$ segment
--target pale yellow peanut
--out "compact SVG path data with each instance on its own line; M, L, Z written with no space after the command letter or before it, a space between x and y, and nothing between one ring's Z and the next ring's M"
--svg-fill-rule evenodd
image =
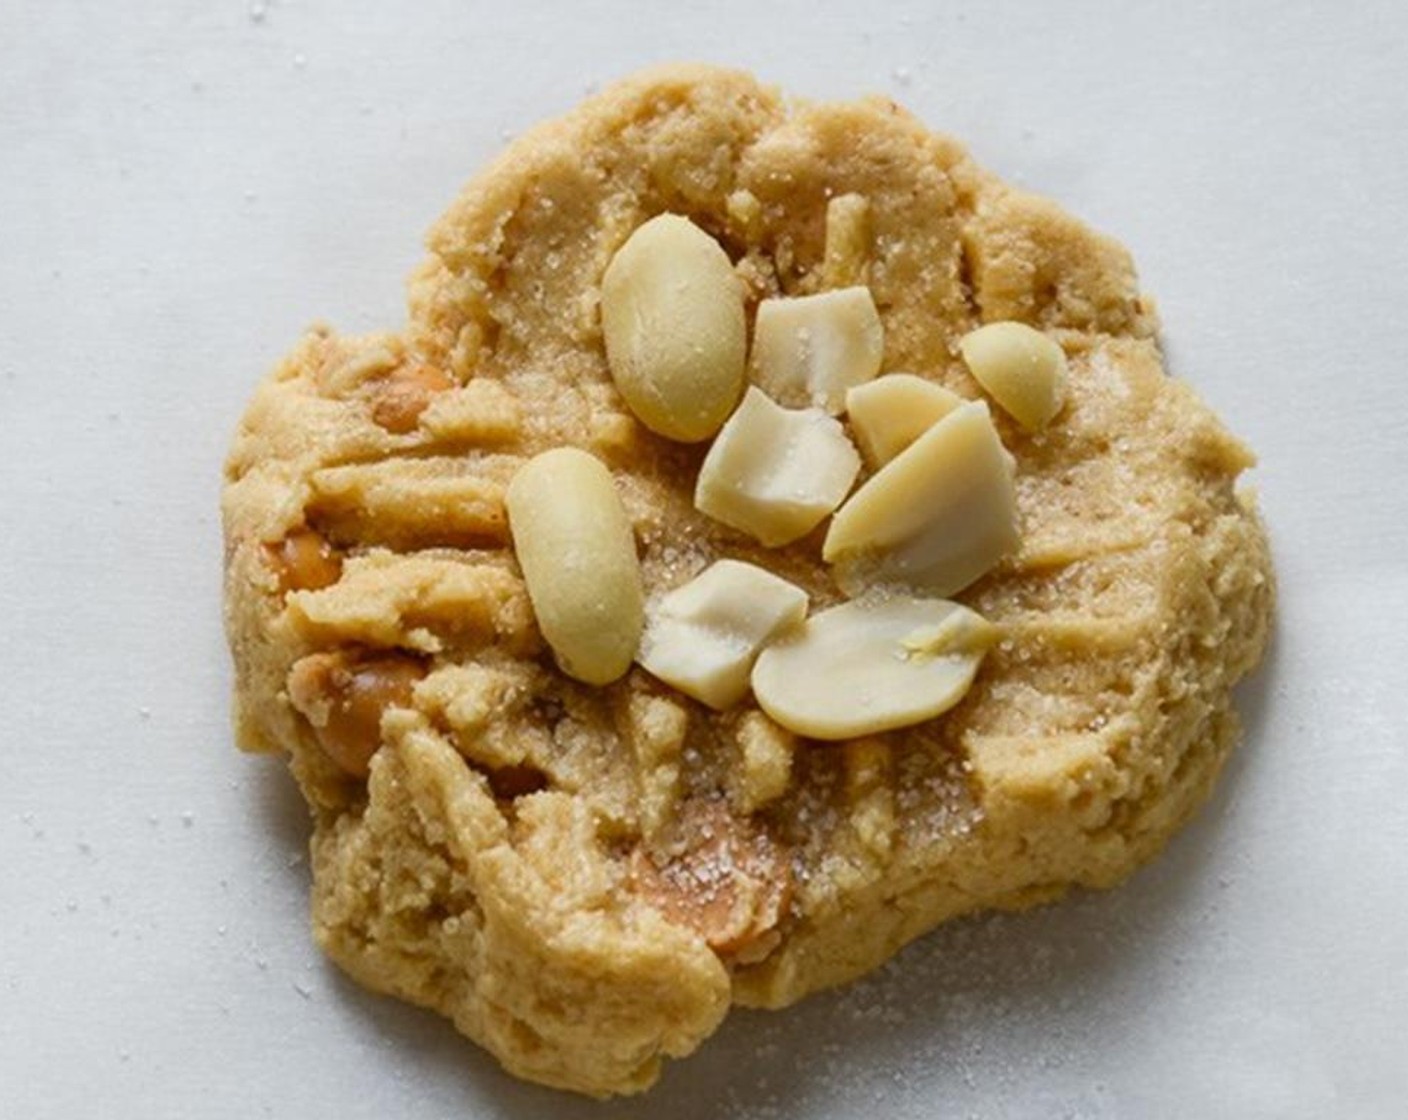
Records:
M950 412L872 477L835 514L823 545L823 559L835 565L838 584L852 596L875 584L888 584L936 596L953 594L978 578L1018 545L1012 462L994 429L986 403L972 401Z
M655 676L697 700L721 711L734 705L745 697L753 661L766 643L804 618L809 597L803 589L754 565L730 559L717 561L693 580L663 596L650 609L638 659L640 664Z
M506 500L511 535L539 627L565 673L588 684L606 684L622 676L632 663L643 627L643 591L632 527L606 467L592 455L574 448L557 448L535 456L519 469L507 489Z
M641 225L614 256L603 278L601 304L603 329L609 366L615 383L632 412L653 432L683 442L696 442L712 436L724 422L742 392L746 352L746 327L743 289L726 254L712 238L683 217L665 213Z
M754 381L774 399L786 406L816 406L835 416L844 410L846 390L876 377L883 359L884 331L869 289L856 286L809 296L763 300L758 306L750 364Z
M911 444L931 426L963 403L963 398L937 384L908 373L889 373L874 380L850 389L846 395L847 412L852 432L866 462L871 469L879 469Z
M761 202L752 192L746 189L740 189L732 192L726 199L726 212L731 224L741 232L752 239L756 239L761 228L763 213Z
M761 653L752 675L752 686L760 706L776 722L795 733L823 740L847 739L917 724L953 707L969 689L982 658L995 639L997 631L977 613L947 600L895 596L854 601L820 612Z
M870 204L866 197L854 192L831 198L827 206L824 256L822 270L822 282L827 289L866 284L871 237Z
M860 458L838 421L818 409L783 409L757 388L750 387L737 411L729 419L705 458L696 483L695 507L715 519L748 533L771 548L799 539L821 522L844 499L860 469Z
M975 378L1000 406L1029 431L1037 431L1045 427L1064 405L1066 390L1067 364L1064 352L1054 340L1025 324L1012 321L989 323L969 333L960 340L959 347L965 363Z

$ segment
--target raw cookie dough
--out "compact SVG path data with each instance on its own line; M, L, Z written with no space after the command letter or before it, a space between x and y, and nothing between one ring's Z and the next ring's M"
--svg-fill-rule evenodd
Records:
M312 811L313 931L323 949L363 984L440 1010L520 1077L595 1095L638 1092L656 1080L663 1057L689 1054L734 1004L775 1008L873 969L908 941L961 912L1047 903L1074 886L1111 887L1155 854L1205 797L1238 733L1230 689L1260 658L1274 590L1263 528L1235 481L1253 457L1161 363L1155 315L1124 249L1041 199L1007 187L887 99L816 105L793 102L741 73L681 66L635 76L519 140L469 186L432 230L401 332L353 339L314 328L258 389L232 443L224 494L227 628L235 662L235 724L242 748L285 754ZM885 330L884 369L916 373L970 400L984 396L958 356L957 340L984 321L1020 319L1056 338L1069 358L1068 402L1037 435L993 410L1016 465L1021 551L957 597L1001 629L970 694L949 714L908 729L839 744L802 741L771 722L751 700L717 714L637 669L602 689L564 677L538 633L506 528L504 488L526 457L561 444L586 448L610 466L636 535L647 598L665 593L725 556L757 564L805 588L816 611L843 600L819 554L824 527L781 549L768 549L694 509L694 480L708 444L676 444L646 430L622 403L607 369L599 315L600 283L614 251L648 218L684 214L722 243L747 289L749 322L760 299L866 283ZM828 201L835 197L848 251L827 259Z

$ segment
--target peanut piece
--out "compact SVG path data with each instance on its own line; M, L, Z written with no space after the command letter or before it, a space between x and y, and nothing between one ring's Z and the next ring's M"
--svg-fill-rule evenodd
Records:
M732 226L751 240L756 240L762 225L763 209L760 200L748 189L739 189L732 192L726 199L726 213Z
M805 297L770 299L760 302L756 316L751 363L756 383L783 406L818 406L833 416L843 412L846 390L874 378L880 370L884 346L883 328L868 288L857 286Z
M630 668L644 624L643 591L632 526L606 467L592 455L574 448L558 448L539 454L519 469L509 485L505 499L514 546L541 631L565 673L588 684L602 685L620 678Z
M849 193L830 198L827 206L824 256L822 268L822 284L830 289L866 284L871 237L869 201L863 194Z
M969 333L960 340L959 347L965 363L975 378L997 403L1028 431L1037 431L1045 427L1064 405L1067 377L1067 364L1064 352L1055 341L1021 322L1003 321L988 324Z
M295 664L287 682L291 703L309 719L320 747L340 768L353 777L366 778L371 758L381 744L381 714L389 707L409 707L415 685L426 673L421 660L398 652L359 656L340 651L309 655Z
M947 596L970 584L1016 547L1018 540L1012 463L995 430L985 402L969 402L952 411L872 477L836 513L823 544L823 559L836 565L837 583L852 596L871 586L884 582L934 596Z
M847 739L916 724L947 711L965 695L985 653L995 640L996 630L977 613L947 600L895 597L849 602L814 615L800 628L763 651L754 669L752 683L761 708L776 722L799 734L822 740Z
M712 436L724 422L742 391L746 350L745 296L727 255L711 237L683 217L665 213L641 225L614 256L603 277L601 312L608 362L614 381L632 412L653 432L683 442L696 442Z
M266 556L276 575L281 594L299 590L318 590L332 585L341 578L342 564L340 554L319 534L306 526L291 531L279 542L265 545Z
M813 529L843 500L860 469L860 458L838 422L817 409L791 410L782 408L757 389L749 387L740 406L718 435L701 467L695 494L695 507L717 520L750 534L766 546L775 547L794 541Z
M937 384L908 373L890 373L849 390L846 397L847 411L853 434L867 464L872 469L879 469L911 444L931 426L964 402L962 398Z
M652 674L695 699L721 711L734 705L748 693L750 668L763 645L804 618L809 596L800 588L752 564L727 559L716 562L695 579L664 596L650 612L637 661Z

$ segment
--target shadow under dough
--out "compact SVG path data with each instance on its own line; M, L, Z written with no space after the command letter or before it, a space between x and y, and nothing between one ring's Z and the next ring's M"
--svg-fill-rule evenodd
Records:
M249 756L247 761L254 774L245 786L250 792L253 813L258 817L264 831L279 848L287 859L298 857L294 864L307 857L311 830L311 820L309 810L282 756Z

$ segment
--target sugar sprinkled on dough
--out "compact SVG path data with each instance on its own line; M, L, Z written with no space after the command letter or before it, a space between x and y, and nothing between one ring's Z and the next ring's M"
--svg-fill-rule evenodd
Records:
M1270 614L1271 575L1260 525L1234 484L1251 459L1189 391L1163 374L1152 316L1124 251L1045 202L1006 187L887 101L817 107L787 102L742 74L677 67L612 86L569 118L526 134L469 187L430 233L431 255L412 280L410 320L401 333L352 340L315 328L256 393L226 464L227 620L236 665L237 735L249 749L285 752L313 812L313 927L320 945L361 983L440 1009L520 1076L597 1095L643 1090L665 1057L687 1054L715 1029L731 1003L773 1008L865 974L933 925L976 908L1032 906L1073 886L1110 887L1151 856L1204 797L1236 735L1229 689L1259 658ZM723 241L752 300L818 290L828 199L864 195L873 223L868 279L885 326L887 368L914 370L968 399L979 393L956 356L956 340L980 321L1015 318L1058 336L1071 361L1071 401L1057 423L1037 438L1001 428L1016 461L1023 550L962 595L1004 633L964 703L934 723L852 744L790 744L789 787L756 812L727 814L709 827L765 836L789 855L793 891L761 959L733 959L641 897L628 868L636 851L663 867L686 844L671 823L699 803L733 803L743 781L736 713L712 714L637 672L607 689L587 689L556 674L538 636L505 531L501 493L524 458L561 443L588 448L608 465L632 520L648 594L662 594L723 556L757 563L806 589L816 610L840 600L812 537L771 550L704 518L690 500L702 450L669 445L637 425L611 388L594 303L605 263L634 228L658 212L686 213ZM975 919L938 935L953 963L913 951L829 1004L851 1035L890 1031L918 1040L925 1059L991 1074L969 1020L1023 1014L1019 989L985 981L987 961L1007 961L1004 919ZM292 707L290 670L313 652L414 647L429 673L408 704L384 712L367 784L350 781L317 746L314 705ZM318 531L387 593L355 601L334 586L281 599L264 547L303 525ZM412 360L449 373L469 403L452 427L387 431L373 419L387 364ZM856 1070L839 1029L788 1055L778 1027L775 1057L839 1096ZM759 1116L779 1107L781 1078L758 1067L723 1092L722 1110ZM741 870L730 849L678 874L685 889L709 890ZM1056 949L1017 970L1038 997L1060 1000ZM1064 1062L1070 1051L1045 1039L1033 1059ZM922 1007L899 994L925 985L937 994ZM871 1090L899 1100L907 1087L898 1081ZM471 422L488 399L514 404Z

